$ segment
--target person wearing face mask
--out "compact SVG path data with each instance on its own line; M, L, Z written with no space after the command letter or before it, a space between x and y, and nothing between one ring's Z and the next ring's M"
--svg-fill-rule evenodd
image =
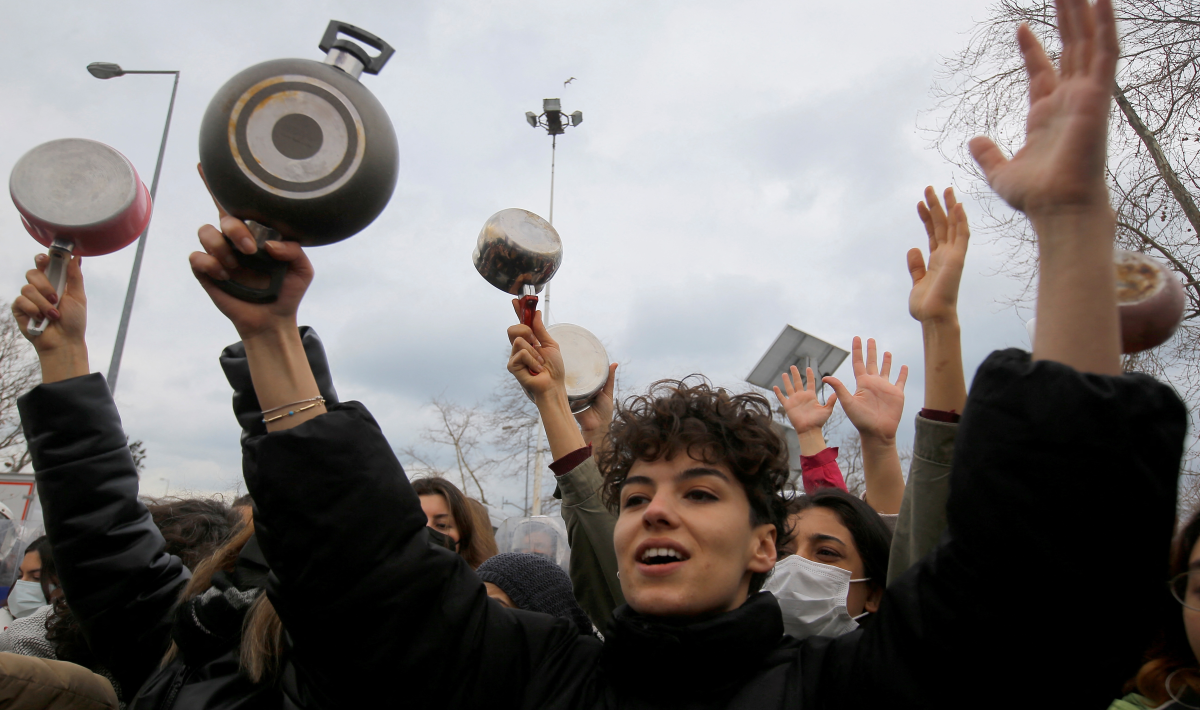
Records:
M786 634L798 639L814 636L839 636L869 622L870 614L878 610L885 586L883 580L887 573L891 533L881 517L864 501L836 488L822 488L809 495L796 497L788 503L789 522L793 538L781 551L782 556L762 588L775 596L779 604Z
M23 619L51 603L61 592L58 587L58 579L53 559L53 554L46 536L41 536L30 543L25 552L19 571L19 575L9 594L7 606L14 619Z

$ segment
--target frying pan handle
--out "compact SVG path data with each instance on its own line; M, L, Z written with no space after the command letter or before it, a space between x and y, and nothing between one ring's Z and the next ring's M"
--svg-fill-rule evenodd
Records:
M229 238L225 237L238 262L240 267L269 275L270 281L266 288L254 288L231 280L213 281L222 291L243 301L254 303L272 303L277 300L288 266L287 262L277 260L269 256L263 247L265 241L273 239L278 240L280 234L253 221L246 221L247 225L255 236L259 249L253 254L246 254L237 249Z
M327 53L336 47L355 55L364 65L363 71L369 74L377 75L394 53L394 48L377 36L360 28L341 21L331 20L318 47ZM362 42L371 47L378 50L379 54L373 57L369 56L366 51L354 43L337 39L338 34L344 34Z
M531 327L533 322L539 299L538 295L524 295L520 297L519 302L521 313L521 324Z
M49 250L49 256L50 260L46 274L57 295L60 303L65 291L67 274L67 268L75 243L56 237ZM29 335L35 337L41 335L49 325L49 317L44 317L33 323L27 329Z

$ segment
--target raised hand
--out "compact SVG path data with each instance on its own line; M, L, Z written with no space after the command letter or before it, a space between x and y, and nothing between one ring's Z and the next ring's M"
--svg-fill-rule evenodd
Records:
M970 235L969 227L963 206L957 202L952 187L945 190L945 209L941 206L933 187L925 188L925 201L918 203L918 214L927 232L929 243L929 259L927 265L919 248L912 249L907 253L908 266L913 284L909 300L909 310L913 318L922 323L948 323L957 321L957 297Z
M1107 126L1119 49L1111 0L1098 0L1093 8L1087 0L1056 0L1057 17L1063 48L1058 72L1027 24L1020 25L1017 37L1030 82L1030 104L1025 145L1009 160L989 137L976 137L968 146L992 188L1014 208L1033 216L1041 214L1109 206L1104 170L1107 145Z
M782 391L779 386L774 386L774 391L786 416L799 436L811 430L820 430L831 416L837 401L837 392L831 394L824 405L819 403L814 372L811 368L806 368L806 380L802 380L798 368L793 365L790 369L790 375L786 372L781 375L784 387ZM794 383L801 384L799 389L795 388Z
M556 460L586 445L570 409L565 384L565 369L560 349L543 324L541 311L535 311L532 327L519 324L508 327L508 337L512 347L508 368L523 388L530 392L539 411L552 455ZM514 298L513 306L519 320L521 316L519 301Z
M518 323L508 328L508 337L512 347L508 368L522 387L532 394L536 403L543 398L560 395L566 402L565 368L559 346L544 327L540 310L535 312L532 327ZM514 299L513 303L519 319L520 315L519 300Z
M843 409L864 440L869 438L893 444L903 412L904 398L904 387L908 373L908 366L902 366L895 383L889 381L892 359L891 352L885 352L881 364L877 366L877 349L874 339L868 339L866 357L864 361L861 337L853 338L852 353L852 364L855 377L856 390L853 394L835 377L825 377L824 382L832 386L842 405Z
M191 253L189 260L193 273L219 310L233 322L243 340L276 327L294 328L299 305L314 276L313 267L298 244L293 242L269 241L263 246L272 258L289 263L278 298L275 302L267 304L250 303L226 294L214 282L236 277L241 282L251 283L264 278L261 273L240 268L225 236L229 237L243 253L254 253L257 249L254 238L245 223L227 213L214 199L218 213L220 229L211 225L205 225L199 229L198 236L204 251Z
M618 367L618 363L610 363L608 379L604 387L596 396L591 407L583 412L575 414L575 418L581 429L585 442L598 448L602 446L612 421L615 405L614 398L615 374Z
M88 374L89 368L85 336L87 313L86 296L81 268L81 257L72 256L66 268L67 287L60 300L45 273L51 261L45 253L35 256L35 268L26 273L27 283L12 304L12 312L21 332L34 346L42 366L43 382L48 383ZM30 337L28 331L31 321L47 316L50 321L45 331L36 337Z

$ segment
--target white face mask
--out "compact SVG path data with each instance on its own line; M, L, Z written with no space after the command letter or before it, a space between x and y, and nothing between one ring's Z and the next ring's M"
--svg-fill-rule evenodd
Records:
M866 614L851 617L847 609L847 598L851 582L866 582L870 578L854 579L849 571L833 566L812 561L797 555L791 555L778 562L763 588L775 596L781 608L785 632L794 638L803 639L812 636L838 636L854 630L858 625L856 620Z
M16 581L9 593L8 600L8 607L13 617L18 619L27 616L48 603L46 600L40 582L24 581Z

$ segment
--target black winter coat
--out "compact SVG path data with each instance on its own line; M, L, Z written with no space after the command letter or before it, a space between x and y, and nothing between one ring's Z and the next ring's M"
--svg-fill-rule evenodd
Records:
M360 404L344 404L294 428L248 441L247 484L259 507L255 528L274 575L267 589L292 638L294 665L305 672L301 681L321 704L351 707L379 702L408 707L472 708L850 708L1024 706L1105 707L1137 665L1148 640L1143 613L1167 591L1162 577L1175 514L1175 483L1184 441L1187 413L1173 390L1146 377L1088 375L1011 350L993 354L978 371L959 431L946 533L940 546L889 587L872 624L836 639L784 637L778 606L769 594L757 594L739 609L705 620L680 622L639 616L626 607L618 609L605 644L579 635L566 620L500 607L458 555L428 545L420 503L375 421ZM324 623L310 612L315 589L330 608L348 612L338 624Z
M191 576L179 559L164 552L164 541L145 507L138 499L138 478L114 402L102 376L95 374L37 387L18 401L23 425L30 446L48 536L53 547L65 596L82 626L91 650L118 680L131 710L251 709L313 706L296 682L297 670L285 662L277 684L253 684L240 672L237 645L214 643L201 632L174 635L182 651L166 668L159 665L170 644L179 596ZM324 352L316 333L306 328L302 332L304 346L323 395L336 402ZM245 384L230 373L230 381L244 391L233 403L240 422L250 429L262 420L245 370ZM253 537L242 555L258 548ZM223 366L231 352L222 354Z

